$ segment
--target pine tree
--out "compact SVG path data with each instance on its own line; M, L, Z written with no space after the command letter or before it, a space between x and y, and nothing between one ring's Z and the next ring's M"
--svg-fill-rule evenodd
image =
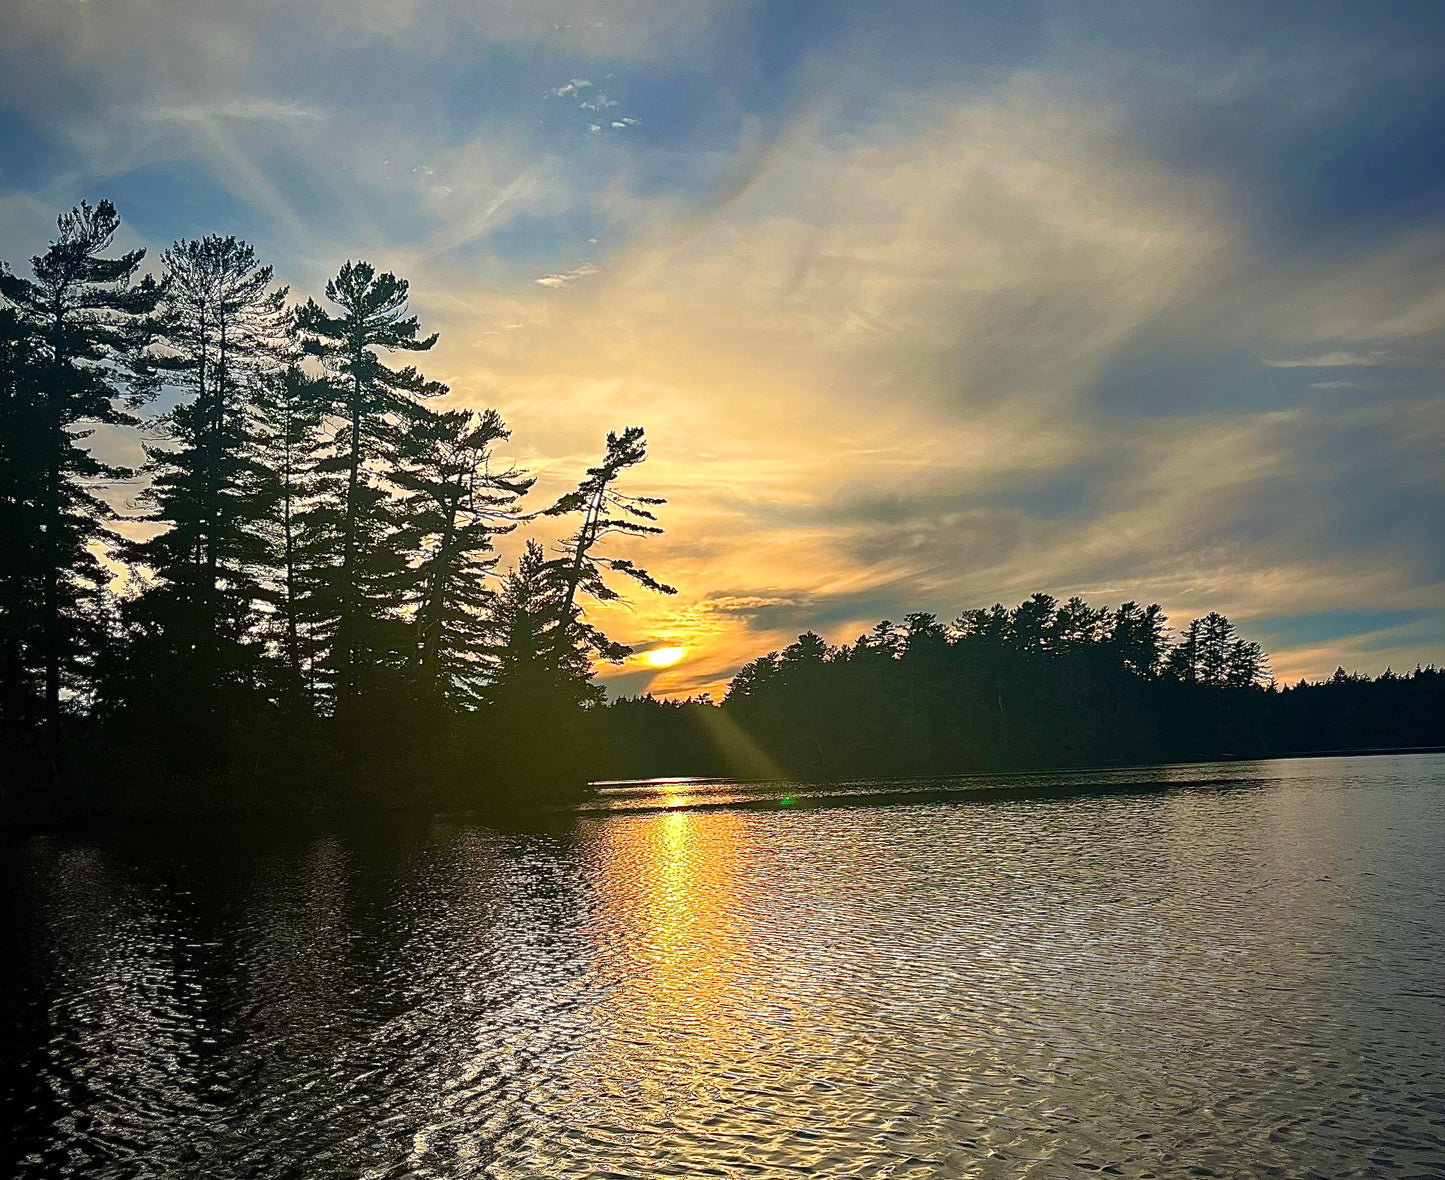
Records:
M385 474L397 465L405 434L416 419L417 399L445 394L445 385L425 379L413 366L394 369L383 363L378 351L427 351L436 343L437 335L422 336L418 317L408 314L408 284L390 273L379 273L367 262L347 262L326 288L326 297L339 311L333 315L311 300L297 312L297 329L307 352L321 359L331 380L333 428L326 453L316 465L317 503L308 511L305 524L313 536L330 535L338 558L322 574L315 603L318 632L330 642L329 658L338 714L346 714L365 669L406 661L405 625L400 620L408 568L391 541L403 523Z
M1227 684L1230 653L1237 638L1234 626L1227 617L1217 612L1210 612L1201 622L1198 641L1198 676L1203 683L1217 687Z
M1262 678L1268 676L1268 662L1260 643L1239 638L1232 642L1228 651L1223 679L1225 686L1237 688L1255 687Z
M159 629L179 668L203 695L240 673L259 658L257 608L265 597L262 581L268 561L266 527L274 485L263 455L256 401L265 376L284 362L289 315L285 309L286 288L272 289L273 268L261 265L251 247L234 237L211 236L198 241L178 241L161 256L167 272L167 293L160 320L167 380L189 394L158 422L167 435L162 445L147 445L149 484L141 499L154 507L150 519L168 526L163 532L128 549L133 560L151 570L153 584L136 609Z
M1041 653L1049 649L1058 601L1051 595L1044 593L1036 593L1012 611L1010 625L1010 641L1018 650L1034 653Z
M560 587L559 616L569 625L584 626L585 634L600 656L614 661L625 657L631 649L612 641L593 627L581 625L577 601L579 591L600 602L615 601L622 596L604 580L603 570L621 573L655 592L672 595L677 589L657 580L631 560L597 553L597 546L610 535L644 537L663 533L651 508L667 502L663 498L624 494L614 486L622 473L646 460L646 445L643 427L628 427L620 435L609 431L603 463L588 470L576 489L563 495L543 515L565 515L581 512L583 520L577 531L563 540L558 557L548 563L549 573Z
M1179 642L1169 649L1165 662L1166 671L1174 679L1184 683L1196 683L1202 679L1201 656L1203 633L1203 620L1196 619L1191 621L1187 628L1181 635Z
M0 271L0 294L15 308L13 327L36 377L34 414L26 416L26 434L9 445L36 458L38 486L32 489L39 520L39 552L35 556L38 587L35 658L43 678L43 712L53 732L60 714L63 688L80 688L87 651L99 636L94 610L110 577L93 552L111 538L105 526L114 513L98 493L103 481L129 476L125 469L97 460L86 444L94 425L127 426L138 423L132 412L153 392L145 377L143 357L150 342L151 319L164 291L151 277L136 278L145 250L139 249L105 258L121 222L112 204L104 199L93 206L84 202L58 218L58 235L45 253L32 259L32 279Z
M1011 630L1010 611L1000 603L996 603L990 608L965 610L955 620L952 628L956 638L962 640L973 640L993 648L999 648L1008 641Z
M487 616L494 595L487 582L498 561L492 539L518 527L513 505L535 481L513 467L496 473L490 469L491 447L511 435L494 409L479 416L468 410L417 414L404 446L402 466L392 476L406 499L406 526L397 540L413 554L413 593L415 629L414 677L423 700L469 704L475 701L488 670L491 635Z
M520 719L529 717L542 721L601 699L601 689L589 682L592 669L589 646L574 625L564 624L561 598L564 591L554 576L541 544L529 539L514 566L508 570L493 600L489 623L494 642L493 667L481 696L488 704Z
M256 404L262 464L271 482L264 501L272 509L263 529L269 545L266 599L270 607L273 634L281 655L281 699L288 707L301 704L309 711L313 705L312 678L315 654L307 601L314 571L324 563L309 541L304 525L307 504L312 495L320 416L328 400L324 381L309 377L295 364L267 375L258 388Z
M44 480L44 452L33 443L43 435L45 404L33 339L12 308L0 307L0 725L16 726L34 719L44 690L34 656L40 649L38 605L43 581L44 532L41 509Z
M561 607L565 589L556 577L541 544L530 539L493 596L488 622L493 643L487 680L479 689L478 731L486 743L472 756L488 758L504 795L528 803L567 792L580 778L586 755L579 729L586 708L602 703L603 689L591 681L593 641L574 620L566 621Z
M1078 652L1088 650L1099 641L1105 631L1105 621L1108 616L1108 608L1093 608L1079 596L1072 596L1058 607L1050 628L1050 649L1056 653Z
M1151 678L1157 674L1166 646L1167 619L1158 603L1141 608L1134 600L1121 605L1114 613L1108 624L1108 642L1120 666L1137 676Z

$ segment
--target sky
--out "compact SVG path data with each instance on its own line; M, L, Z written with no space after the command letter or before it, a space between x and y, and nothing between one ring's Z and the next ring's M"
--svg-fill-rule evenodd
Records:
M515 433L506 453L540 474L535 507L575 481L612 428L645 425L651 454L627 487L666 498L663 537L621 549L680 590L668 599L638 591L596 618L643 654L604 674L612 692L719 693L739 664L814 628L835 643L916 609L943 616L1041 591L1103 603L1160 601L1176 625L1217 609L1264 646L1281 681L1445 660L1445 8L1436 3L1227 2L584 0L0 0L0 256L18 268L49 241L57 211L108 196L125 219L122 242L159 252L174 239L218 232L247 238L299 297L317 295L346 258L365 258L411 281L413 309L442 339L423 365L457 405L496 406ZM646 662L652 648L684 649L668 668ZM134 439L101 436L120 455Z

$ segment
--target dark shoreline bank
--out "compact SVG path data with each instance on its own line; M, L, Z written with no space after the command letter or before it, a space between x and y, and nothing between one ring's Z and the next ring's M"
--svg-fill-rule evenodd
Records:
M278 820L294 825L298 835L464 821L503 831L560 833L576 819L673 811L783 811L821 808L913 805L937 802L990 802L1008 799L1057 799L1092 796L1161 794L1169 791L1227 787L1238 780L1225 775L1198 779L1162 777L1110 782L1103 777L1081 782L1059 781L1072 777L1291 760L1441 754L1445 746L1308 751L1258 757L1226 755L1161 763L1023 766L930 775L745 779L725 776L659 776L647 779L594 780L564 800L534 805L462 804L456 799L422 799L416 803L289 810L277 807L181 811L150 808L85 816L0 817L0 835L18 838L88 834L247 831L273 833ZM624 789L678 784L687 802L657 800L632 804L616 797L610 805L598 788ZM708 799L701 789L718 783L734 788L725 799ZM867 789L887 782L888 789Z

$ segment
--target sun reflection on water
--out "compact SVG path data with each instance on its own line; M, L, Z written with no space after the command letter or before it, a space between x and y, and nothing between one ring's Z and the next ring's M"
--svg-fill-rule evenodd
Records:
M744 1052L745 1024L737 1010L745 1005L745 986L738 980L748 961L749 932L737 897L742 816L675 810L600 826L597 833L602 910L599 928L615 930L608 955L616 980L605 1020L616 1023L617 1035L608 1039L614 1049L637 1043L667 1042L665 1076L658 1077L657 1057L645 1068L622 1052L598 1067L617 1072L618 1092L637 1094L708 1086L716 1064Z

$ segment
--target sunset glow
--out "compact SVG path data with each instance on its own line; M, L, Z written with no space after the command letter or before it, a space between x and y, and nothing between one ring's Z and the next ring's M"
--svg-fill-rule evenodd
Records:
M1247 53L1178 6L927 6L894 20L872 5L479 3L422 9L329 1L308 5L12 5L1 53L14 133L0 212L0 257L23 261L50 235L56 209L98 194L117 199L127 248L213 230L245 236L301 299L319 293L342 260L363 255L411 280L411 307L440 338L424 369L451 387L445 406L496 407L513 433L507 455L540 477L529 502L541 507L576 482L609 430L644 424L650 453L635 490L664 497L661 536L618 548L680 591L588 607L604 630L635 647L662 633L675 645L598 669L611 694L721 692L739 665L811 629L845 643L883 618L1017 602L1035 590L1107 604L1159 601L1175 626L1217 609L1262 643L1281 679L1444 660L1440 356L1445 355L1445 231L1437 172L1431 119L1443 82L1421 31L1372 22L1373 5L1305 22L1258 5ZM95 443L120 465L142 462L139 441L100 431ZM360 60L386 85L352 82Z
M181 1176L641 1176L1438 1175L1441 1165L1445 710L1445 0L28 0L0 0L0 828L18 904L6 904L7 1138L13 1180L145 1173Z

